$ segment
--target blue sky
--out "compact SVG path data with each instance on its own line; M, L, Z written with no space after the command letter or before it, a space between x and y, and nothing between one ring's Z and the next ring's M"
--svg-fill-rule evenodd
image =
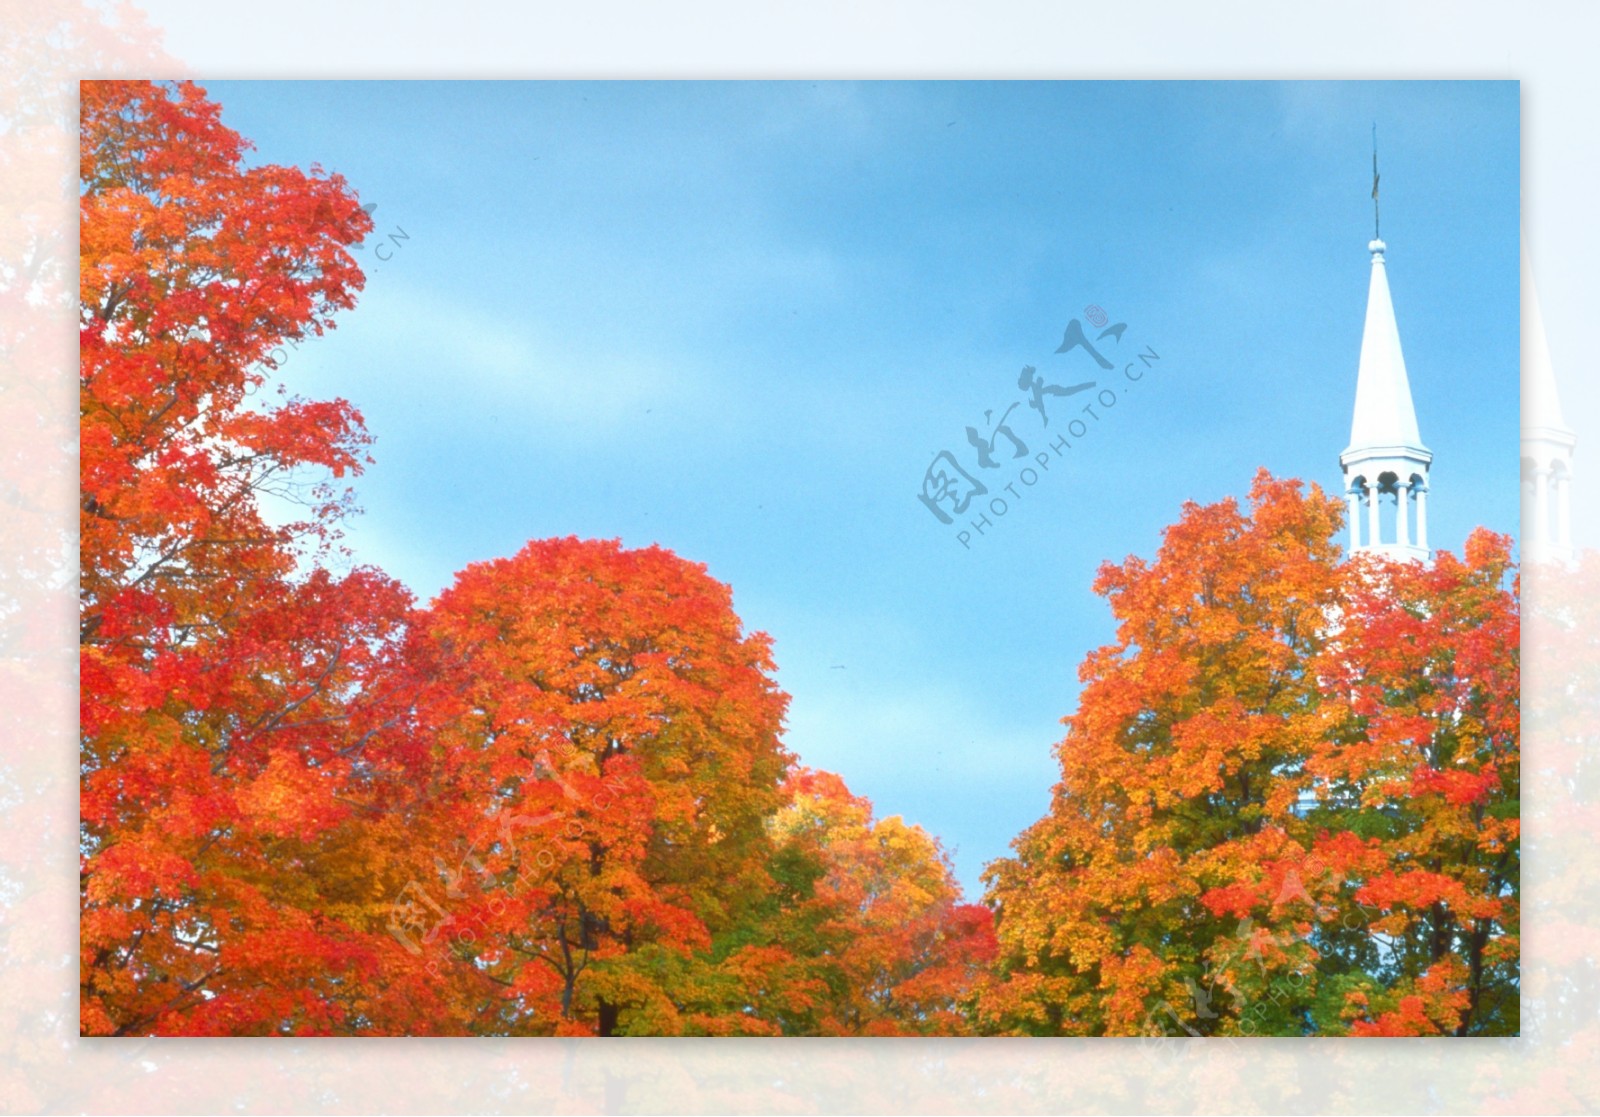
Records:
M782 686L793 696L787 741L803 762L840 772L855 791L941 836L971 897L983 866L1046 809L1057 771L1050 750L1075 702L1079 660L1113 635L1107 608L1088 588L1101 560L1151 552L1183 502L1244 494L1258 465L1337 489L1349 429L1369 265L1371 124L1378 123L1389 275L1423 437L1434 453L1429 541L1454 550L1476 524L1514 533L1518 514L1519 91L1516 82L1274 83L326 83L202 81L263 162L323 165L377 206L363 298L335 332L294 352L281 374L297 392L351 398L378 439L349 544L428 599L468 562L514 553L527 539L570 534L668 546L732 585L743 621L774 636ZM1091 421L1087 395L1049 399L1052 438L1074 416L1087 430L967 548L915 498L933 455L945 449L980 476L963 430L1019 401L1018 370L1032 364L1054 384L1104 378L1083 353L1055 355L1066 324L1094 303L1128 331L1102 344L1118 364L1147 347L1161 358ZM1032 456L1050 444L1025 402L1010 417Z

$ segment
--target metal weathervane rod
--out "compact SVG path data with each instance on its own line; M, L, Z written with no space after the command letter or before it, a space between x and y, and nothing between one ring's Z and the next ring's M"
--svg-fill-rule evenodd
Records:
M1375 121L1372 127L1373 161L1373 175L1371 196L1374 203L1374 240L1380 240L1379 225L1379 179L1376 137L1376 126Z

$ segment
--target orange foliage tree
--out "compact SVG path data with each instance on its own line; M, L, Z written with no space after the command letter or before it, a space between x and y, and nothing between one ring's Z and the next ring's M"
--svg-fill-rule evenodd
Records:
M1186 507L1153 561L1103 565L1096 585L1118 621L1117 641L1085 660L1080 704L1057 751L1062 773L1051 808L987 874L998 923L1000 959L978 998L979 1024L987 1030L1029 1034L1507 1034L1517 1030L1518 614L1507 539L1479 531L1461 559L1442 552L1432 567L1361 557L1341 563L1333 538L1341 520L1338 501L1262 473L1253 485L1248 513L1231 501Z
M431 807L441 821L440 872L418 883L415 899L438 913L422 937L449 952L448 972L483 993L482 1025L496 1033L665 1034L719 1029L687 1008L697 960L766 888L766 819L778 809L788 755L778 740L787 699L772 682L768 639L741 631L727 587L662 548L627 551L614 543L568 539L533 542L512 558L471 565L434 604L421 628L432 686L420 716L442 769Z
M774 685L768 637L742 631L728 588L664 549L623 550L617 543L567 539L533 542L512 558L471 565L434 603L417 627L418 727L438 755L426 820L414 836L436 851L434 866L397 898L397 936L457 990L456 1003L473 1005L472 1030L490 1034L653 1035L949 1033L962 1025L958 1006L991 946L988 910L965 905L936 841L897 818L881 820L834 775L791 769L780 735L787 697Z
M948 860L936 838L896 816L876 820L870 801L852 794L836 774L797 768L786 781L787 803L771 823L777 843L774 860L783 866L792 891L788 902L777 909L771 939L790 961L790 980L806 991L805 1004L791 1007L785 1029L796 1034L845 1035L958 1035L967 1032L967 997L994 955L993 919L987 907L964 903Z
M393 766L384 749L405 714L380 678L393 667L411 602L404 589L374 570L297 574L297 565L327 552L348 498L331 483L361 470L367 442L359 414L345 401L315 402L271 394L262 365L274 347L331 327L331 313L352 305L362 275L347 249L371 224L339 178L242 164L246 146L195 86L116 81L83 83L81 170L81 1023L85 1034L331 1032L373 1015L405 982L374 982L386 961L409 965L355 871L381 833L364 823L390 793L375 773ZM264 493L299 515L268 517Z

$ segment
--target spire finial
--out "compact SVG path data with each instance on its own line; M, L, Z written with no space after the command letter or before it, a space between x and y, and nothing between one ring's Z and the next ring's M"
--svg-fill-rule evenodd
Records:
M1382 241L1379 229L1379 183L1378 160L1376 138L1376 126L1375 121L1372 126L1373 172L1373 180L1371 196L1374 203L1374 242Z

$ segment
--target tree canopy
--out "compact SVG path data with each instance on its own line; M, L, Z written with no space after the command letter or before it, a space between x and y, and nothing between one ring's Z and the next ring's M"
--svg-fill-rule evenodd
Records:
M110 80L81 87L81 1031L93 1035L399 1035L1514 1034L1518 1027L1518 608L1509 539L1482 531L1429 566L1339 556L1340 504L1297 482L1258 475L1248 504L1186 505L1154 559L1105 564L1095 584L1118 623L1116 641L1086 657L1050 810L989 868L984 903L967 903L940 841L788 752L772 640L740 622L729 587L669 549L572 538L534 540L510 557L470 564L426 606L382 570L348 563L338 537L371 441L351 403L300 399L275 382L276 352L325 331L354 306L364 278L350 250L372 222L339 175L246 163L249 147L196 85Z
M1443 551L1431 566L1360 556L1341 562L1332 538L1340 523L1337 500L1262 473L1244 511L1232 500L1186 507L1153 560L1103 565L1096 585L1118 621L1117 640L1085 659L1080 700L1057 751L1062 773L1049 813L1015 841L1016 854L987 870L1000 941L1000 961L979 996L979 1019L986 1029L1029 1034L1514 1034L1517 1029L1518 827L1518 613L1507 539L1480 531L1468 541L1464 560Z

